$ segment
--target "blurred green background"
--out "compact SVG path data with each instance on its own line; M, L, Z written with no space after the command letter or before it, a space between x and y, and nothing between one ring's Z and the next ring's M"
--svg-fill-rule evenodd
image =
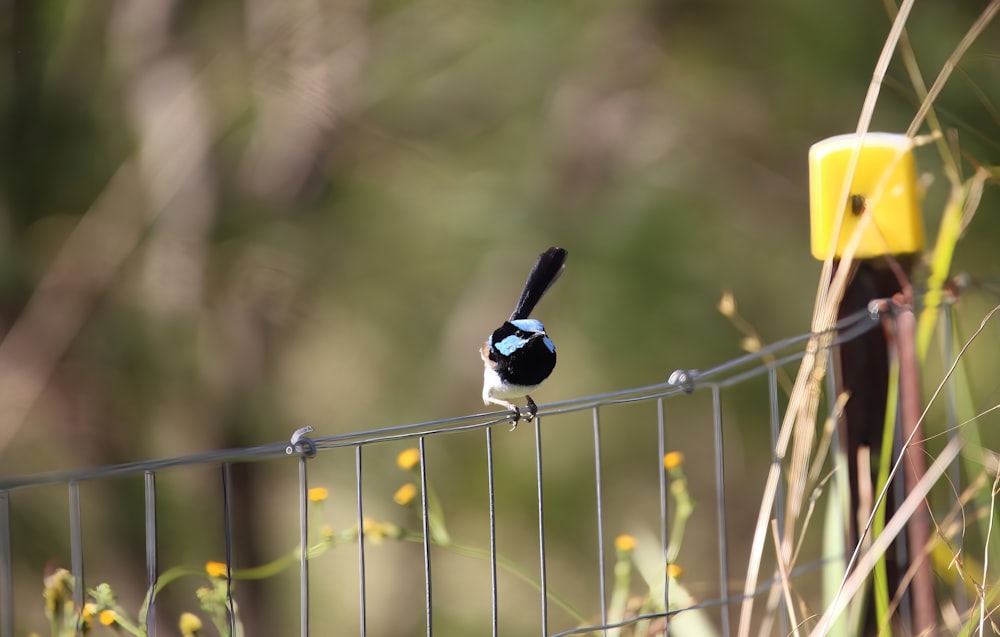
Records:
M808 330L819 266L808 254L807 149L822 137L852 131L889 23L881 2L862 0L836 3L691 1L545 2L303 0L107 1L10 0L0 5L0 330L0 464L4 476L127 461L282 440L304 423L327 435L482 412L479 344L509 312L534 257L551 244L569 249L567 271L536 311L559 347L559 368L535 398L541 403L658 382L676 368L705 368L740 354L740 335L715 308L723 288L734 291L741 312L768 342ZM592 512L593 449L589 414L548 420L545 448L553 585L593 614L596 565L579 574L581 555L597 564ZM615 497L606 533L658 531L654 404L614 410L603 423L607 487ZM88 584L106 577L133 606L143 590L141 479L84 485ZM945 126L956 132L967 161L1000 162L1000 27L993 25L970 50L937 103ZM64 489L12 496L19 634L43 627L39 589L46 564L69 565ZM223 558L217 470L210 467L161 477L161 567ZM237 564L259 564L295 546L294 465L288 462L238 468ZM671 446L703 459L688 470L702 516L682 556L697 594L716 595L710 416L706 396L670 404ZM749 528L768 461L767 403L764 383L726 398L732 528ZM481 435L434 439L431 469L457 536L484 546L484 453ZM381 635L422 635L422 563L416 546L385 546L372 560L372 632ZM537 560L531 429L498 437L501 549L516 559ZM911 40L928 85L983 6L982 2L918 2L909 23ZM318 624L356 632L356 554L348 548L314 566ZM489 596L464 597L469 561L444 555L437 597L444 634L485 634ZM243 587L250 635L291 634L296 603L294 573L287 578ZM997 190L987 188L979 213L959 249L957 268L985 278L999 276ZM390 495L403 478L393 464L401 445L372 450L365 464L371 516L403 520ZM887 76L871 130L905 131L918 103L897 58ZM353 521L354 455L331 452L315 463L341 527ZM918 164L929 174L926 213L930 240L947 190L933 147L918 150ZM536 634L537 618L514 607L502 613L510 634ZM163 623L196 604L184 591L164 600ZM530 590L507 582L505 603L537 603ZM574 624L555 614L552 627Z

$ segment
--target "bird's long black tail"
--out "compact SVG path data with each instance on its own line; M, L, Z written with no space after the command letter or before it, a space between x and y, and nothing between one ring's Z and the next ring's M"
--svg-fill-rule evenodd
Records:
M518 303L510 317L511 321L528 317L531 312L547 290L561 274L568 254L565 249L557 247L551 247L540 255L529 274Z

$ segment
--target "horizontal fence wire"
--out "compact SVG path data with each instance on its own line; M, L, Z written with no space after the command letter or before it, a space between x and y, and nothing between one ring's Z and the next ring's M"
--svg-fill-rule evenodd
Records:
M776 436L779 419L777 369L802 359L811 348L833 345L859 336L879 326L879 317L865 310L844 318L821 340L814 333L788 338L706 370L675 371L666 382L541 405L534 423L534 453L537 506L539 611L541 635L603 634L634 622L661 620L691 610L728 606L744 597L729 594L729 576L724 463L724 419L720 390L766 375L771 436ZM610 622L605 557L609 551L604 534L606 497L602 461L601 410L610 406L642 402L655 403L659 470L659 516L662 559L667 558L670 485L662 460L667 449L664 399L703 389L711 391L716 516L720 582L717 596L664 613L642 615L623 622ZM364 449L377 443L415 439L419 452L424 601L426 635L431 635L435 621L432 570L434 533L427 473L431 461L425 443L431 437L485 429L488 498L491 625L492 635L499 634L497 523L493 426L511 422L507 411L385 427L341 435L308 438L309 427L297 431L291 441L91 468L0 478L0 637L14 637L14 615L10 501L12 494L49 485L65 485L69 490L72 557L72 572L78 582L84 582L85 568L82 545L80 483L126 476L143 475L145 488L145 545L147 585L153 586L160 568L157 544L156 477L159 472L178 467L221 466L226 565L225 575L230 635L239 632L233 596L234 516L231 486L233 464L295 457L300 465L298 474L300 575L299 634L310 635L309 523L307 465L316 454L340 448L353 448L356 498L359 635L367 634L369 617L383 610L374 609L367 588L366 544L370 542L363 499L364 486L362 473ZM552 633L546 530L541 423L549 418L589 410L591 414L596 525L599 589L599 622L593 626ZM155 599L147 611L147 634L155 635ZM671 583L664 573L662 607L670 609ZM722 635L730 635L729 614L724 610L719 617ZM820 561L793 570L792 579L819 567ZM778 581L761 583L754 595L770 590ZM76 587L76 604L82 603L83 587Z
M680 374L681 382L671 381L540 405L537 413L544 416L589 410L597 407L664 398L715 386L725 388L768 373L768 370L801 360L807 352L800 348L818 335L810 333L785 339L703 371L689 370ZM288 442L275 442L261 445L195 453L169 458L147 460L104 466L0 478L0 492L79 481L128 476L171 468L207 464L251 462L277 458L291 453ZM360 445L485 428L510 421L510 412L492 412L367 430L311 439L318 450ZM838 333L830 342L830 347L855 338L879 326L878 316L866 311L860 311L840 320L829 333Z

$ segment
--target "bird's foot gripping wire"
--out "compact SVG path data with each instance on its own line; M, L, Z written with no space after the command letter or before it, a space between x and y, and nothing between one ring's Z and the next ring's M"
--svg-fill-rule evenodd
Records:
M509 431L513 432L516 428L521 418L520 410L515 407L512 411L511 418L510 416L511 427Z
M531 398L530 396L526 396L528 413L528 417L525 419L528 423L533 422L537 415L538 408L535 402ZM522 417L520 410L516 407L514 407L511 417L511 427L510 431L514 431Z
M530 396L526 396L527 405L529 413L528 422L532 422L537 416L538 408L536 404Z

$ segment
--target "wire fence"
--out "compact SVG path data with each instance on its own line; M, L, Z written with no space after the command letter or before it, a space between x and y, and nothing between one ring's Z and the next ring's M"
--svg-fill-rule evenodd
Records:
M19 549L12 536L13 499L46 487L67 489L70 570L77 584L73 590L75 608L83 608L89 570L84 553L82 484L122 477L142 477L146 588L153 589L163 574L159 549L163 523L158 517L158 478L169 469L213 466L223 495L222 520L225 549L223 580L229 609L239 602L238 572L234 572L234 546L238 539L233 515L233 467L266 461L297 464L298 540L298 634L327 634L309 624L319 602L309 589L330 572L309 573L316 539L310 536L310 490L315 469L338 449L353 454L353 516L356 523L357 633L373 635L369 620L392 610L378 607L372 596L369 560L374 530L369 522L365 465L374 449L399 441L416 446L418 457L419 532L409 538L422 547L423 621L420 631L430 635L438 631L454 585L431 576L441 557L434 545L441 545L441 529L435 529L435 493L429 477L440 457L428 452L429 442L458 434L478 438L484 452L489 541L481 556L489 565L489 617L477 634L502 634L506 613L523 613L503 604L505 558L498 550L498 527L503 521L497 505L497 464L524 460L523 471L533 473L536 527L532 534L537 545L537 570L530 577L537 589L538 634L552 636L603 634L639 622L661 627L646 634L666 634L668 620L699 610L714 609L713 621L720 635L732 635L731 614L743 597L733 592L740 589L738 575L746 563L734 564L730 546L734 535L748 536L753 529L730 529L727 514L734 503L727 500L727 437L731 433L722 395L734 387L764 380L766 396L753 392L765 407L773 445L782 417L779 375L785 366L796 364L805 354L815 335L807 334L787 339L709 369L675 371L666 382L538 406L538 417L532 424L522 424L515 435L533 434L533 458L514 458L497 455L515 453L506 445L498 450L496 426L505 434L510 417L504 413L480 414L315 438L308 427L295 432L288 442L200 453L179 457L0 479L0 637L14 637L21 605L15 597L15 557ZM647 426L655 427L657 449L635 454L635 463L656 462L658 481L659 561L668 562L671 478L662 461L668 450L668 402L693 393L706 393L711 426L714 528L697 528L703 542L710 533L718 555L717 583L703 587L697 599L675 600L676 583L663 568L659 605L666 612L637 612L626 618L610 613L615 575L609 567L615 553L614 543L608 536L609 483L602 462L608 432L602 425L610 408L638 403L655 406L655 415ZM593 484L590 489L595 518L579 523L594 527L598 606L586 623L553 614L556 595L548 571L553 538L545 532L553 504L547 497L543 435L552 423L577 412L590 413L586 420L574 420L574 435L592 437ZM879 318L862 311L839 322L834 343L855 338L879 326ZM157 634L157 601L155 596L143 620L148 635ZM824 562L820 557L788 574L794 580L818 569ZM754 594L763 595L779 584L777 580L760 583ZM236 613L229 613L231 635L237 633ZM781 516L783 493L779 491L776 515ZM590 431L578 431L584 421Z

